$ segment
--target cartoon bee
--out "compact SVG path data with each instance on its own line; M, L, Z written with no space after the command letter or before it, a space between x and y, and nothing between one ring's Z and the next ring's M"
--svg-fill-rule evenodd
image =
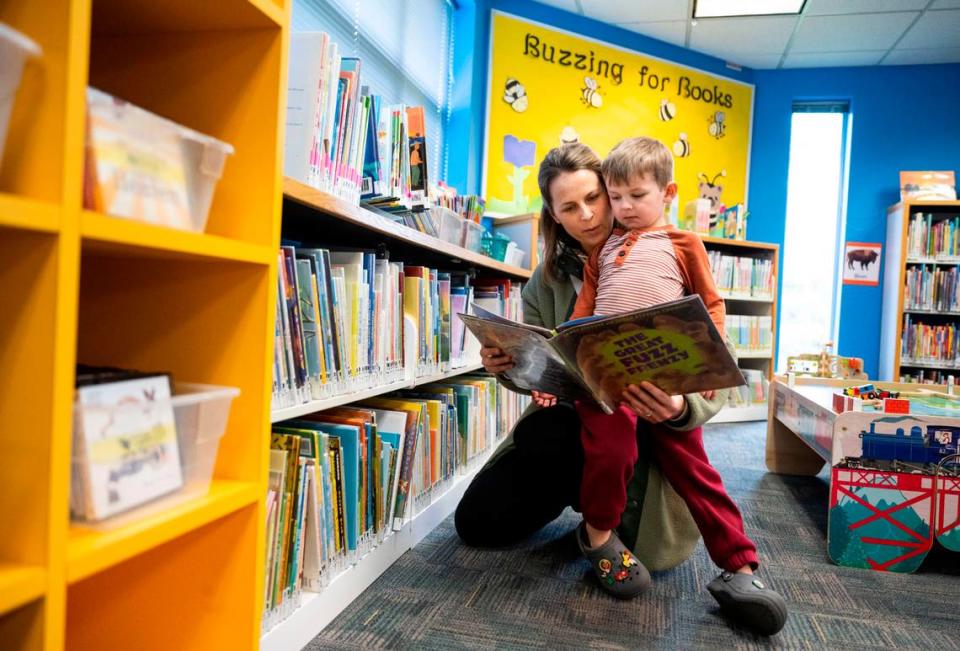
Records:
M621 561L623 566L628 568L637 565L638 561L631 557L630 553L626 550L620 551L621 557Z
M691 147L686 133L681 132L679 135L679 139L673 144L673 152L676 157L687 157L690 155Z
M661 121L668 121L673 119L676 115L676 105L668 100L663 98L660 103L659 114Z
M726 127L725 120L725 113L722 111L716 111L709 119L709 123L708 130L711 136L719 139L725 136Z
M561 145L566 144L570 144L579 142L579 135L575 129L571 126L566 126L561 132L559 137Z
M528 97L524 86L517 80L513 78L508 78L505 85L504 92L504 101L510 105L516 112L521 113L525 111L528 107Z
M600 108L602 105L602 97L599 91L599 87L597 81L590 77L584 77L584 81L585 87L581 89L581 100L587 107Z

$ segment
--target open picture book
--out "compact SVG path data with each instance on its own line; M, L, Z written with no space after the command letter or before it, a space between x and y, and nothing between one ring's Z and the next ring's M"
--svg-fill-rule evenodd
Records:
M606 413L612 413L621 400L622 391L629 385L649 381L668 394L677 395L745 385L743 376L711 319L698 294L651 307L609 317L591 317L561 324L555 331L515 322L473 305L474 315L458 314L470 330L482 343L498 347L513 358L514 367L503 374L519 388L547 392L566 399L593 399Z

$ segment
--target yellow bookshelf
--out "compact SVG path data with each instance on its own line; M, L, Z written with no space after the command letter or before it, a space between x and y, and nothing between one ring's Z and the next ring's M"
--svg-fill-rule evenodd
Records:
M0 172L0 271L0 366L0 523L0 647L14 649L254 649L259 643L266 485L277 246L280 234L282 135L290 0L9 0L0 4L0 20L35 40L43 50L42 58L28 65L16 100ZM77 361L170 371L180 380L240 387L220 449L209 494L106 529L86 528L69 522L74 369ZM233 145L204 234L174 231L85 211L82 204L86 88L89 84Z

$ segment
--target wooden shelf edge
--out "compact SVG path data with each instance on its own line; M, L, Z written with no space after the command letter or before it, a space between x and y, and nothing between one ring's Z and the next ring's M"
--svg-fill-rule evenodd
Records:
M700 234L698 235L704 243L722 245L726 245L745 248L763 249L771 251L778 250L780 245L773 243L759 242L747 240L742 240L722 238Z
M213 480L208 494L173 506L156 514L147 516L116 528L102 530L71 525L68 544L67 577L68 584L76 582L172 540L182 535L219 519L244 507L255 503L261 498L259 485L254 482L223 480Z
M0 562L0 616L43 596L46 589L46 571L44 567L5 562Z
M0 193L0 227L6 227L29 231L55 233L59 231L61 210L59 206L55 204L4 193Z
M960 200L911 200L907 199L898 202L889 206L887 210L899 210L907 206L914 207L933 207L960 208Z
M416 545L454 511L473 477L500 445L500 440L474 461L466 472L455 479L453 484L426 507L381 543L336 577L320 593L304 593L300 606L284 620L262 635L260 642L262 651L280 651L303 648L370 585L407 551Z
M188 257L207 258L268 265L276 254L268 247L214 235L184 231L149 224L128 219L112 217L91 211L82 211L80 231L84 241L84 248L112 251L136 251L138 255L151 254L167 257Z
M483 369L482 363L473 363L443 373L409 380L407 379L367 389L292 406L271 410L271 424L324 410L348 404L394 391L413 388L421 385L439 381Z
M480 267L501 272L518 278L529 279L533 271L499 262L482 254L443 241L439 239L390 221L381 216L302 183L289 177L283 177L283 191L286 198L329 215L339 218L352 224L381 234L396 240L449 256L454 259L472 263Z

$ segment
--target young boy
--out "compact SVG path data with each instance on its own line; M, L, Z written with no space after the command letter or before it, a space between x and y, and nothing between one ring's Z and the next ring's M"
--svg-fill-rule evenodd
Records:
M617 145L603 163L602 170L615 219L622 228L615 228L606 243L592 255L585 266L583 284L571 319L594 315L608 316L699 293L719 332L724 333L725 308L714 284L706 252L698 236L667 225L665 210L677 193L671 152L659 141L649 138L630 138ZM726 614L762 634L771 635L781 630L786 618L785 600L751 575L758 565L755 544L745 535L740 511L727 494L718 473L710 464L703 446L701 427L682 433L655 424L648 427L659 468L690 509L713 561L725 571L707 586ZM577 403L583 426L584 467L579 504L585 521L578 531L578 541L606 590L620 597L635 596L645 588L648 576L613 532L625 507L627 484L638 456L636 413L624 404L611 416L590 403ZM674 397L678 408L682 398Z

